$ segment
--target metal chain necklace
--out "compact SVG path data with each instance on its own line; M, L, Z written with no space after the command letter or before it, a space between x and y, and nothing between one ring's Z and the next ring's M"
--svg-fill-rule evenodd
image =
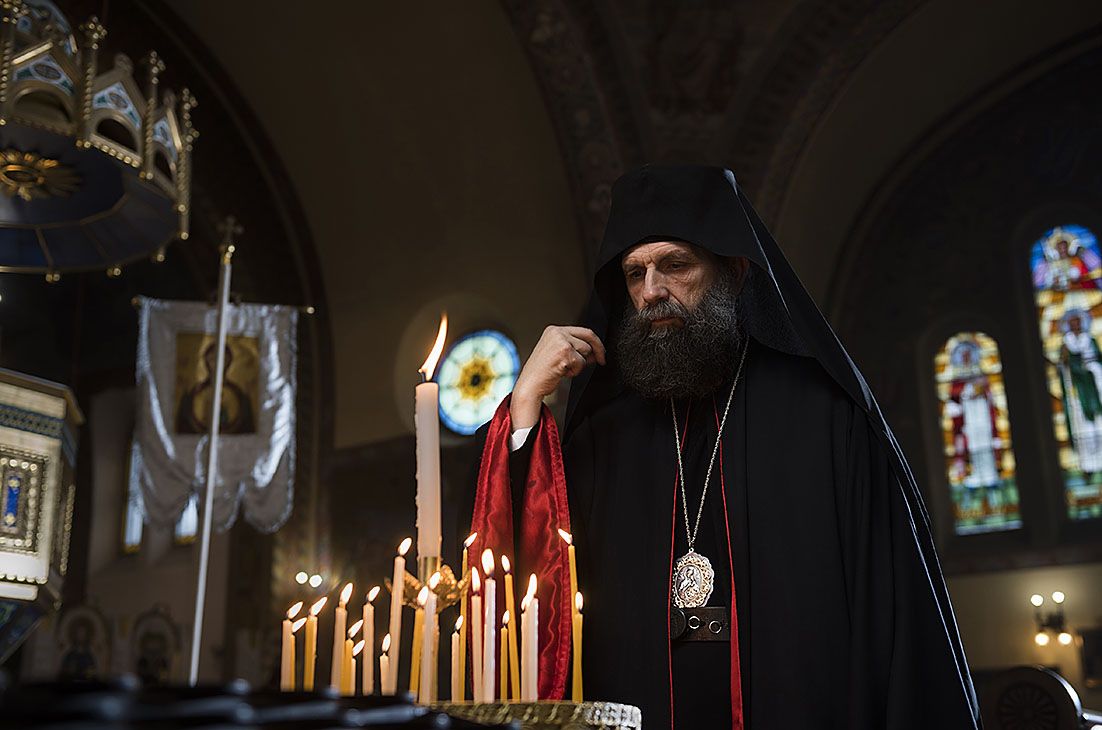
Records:
M705 606L714 588L714 571L709 560L693 550L699 529L710 479L732 400L740 378L748 347L748 342L743 348L738 367L724 410L707 470L699 506L694 525L690 528L684 470L682 460L682 447L674 398L670 399L677 456L683 511L688 547L688 552L678 559L674 567L671 592L673 604L679 608L693 608Z

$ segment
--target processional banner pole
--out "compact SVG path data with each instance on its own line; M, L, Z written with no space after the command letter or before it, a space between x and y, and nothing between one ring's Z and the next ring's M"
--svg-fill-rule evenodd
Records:
M216 347L216 365L208 445L208 458L202 514L203 518L200 543L200 552L191 647L189 682L191 686L197 685L208 572L209 553L212 524L213 497L216 484L218 449L222 393L224 381L225 351L229 294L232 270L232 256L234 252L233 236L243 231L230 216L222 226L224 237L221 249L221 265L219 277Z

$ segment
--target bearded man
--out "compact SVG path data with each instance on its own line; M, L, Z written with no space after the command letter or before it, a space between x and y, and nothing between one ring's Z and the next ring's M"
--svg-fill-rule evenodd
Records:
M933 545L927 515L910 470L862 377L795 276L728 169L712 167L651 165L618 179L583 326L548 326L488 429L478 483L468 514L483 543L515 552L523 576L535 569L549 586L541 604L541 697L562 696L569 646L563 562L554 529L568 523L577 550L578 584L585 595L584 677L586 698L637 704L648 728L977 728L979 711ZM541 402L566 378L572 379L559 456L556 426Z

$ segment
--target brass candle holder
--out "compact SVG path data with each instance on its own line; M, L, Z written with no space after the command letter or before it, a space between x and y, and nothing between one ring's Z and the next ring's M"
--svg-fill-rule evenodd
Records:
M458 580L449 566L440 562L439 558L435 558L436 562L431 572L425 575L423 581L406 570L404 578L402 601L405 606L415 609L420 608L416 598L422 587L426 585L431 574L438 571L442 577L434 591L437 597L437 613L459 603L460 599L470 580L469 574ZM393 593L392 582L388 579L384 579L384 583L388 591Z

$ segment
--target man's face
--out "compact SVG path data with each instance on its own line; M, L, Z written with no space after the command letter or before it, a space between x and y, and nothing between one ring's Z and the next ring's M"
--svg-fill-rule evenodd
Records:
M683 242L661 241L637 245L620 260L631 307L625 306L621 320L613 336L613 347L623 383L646 398L660 398L707 395L732 376L740 344L739 293L749 264L745 258L723 259L705 250Z
M621 262L628 294L637 312L666 300L672 301L688 311L693 311L707 290L714 282L721 264L717 257L704 250L687 243L674 241L662 241L640 244L629 250ZM680 317L672 316L651 321L652 327L681 327L684 323Z

